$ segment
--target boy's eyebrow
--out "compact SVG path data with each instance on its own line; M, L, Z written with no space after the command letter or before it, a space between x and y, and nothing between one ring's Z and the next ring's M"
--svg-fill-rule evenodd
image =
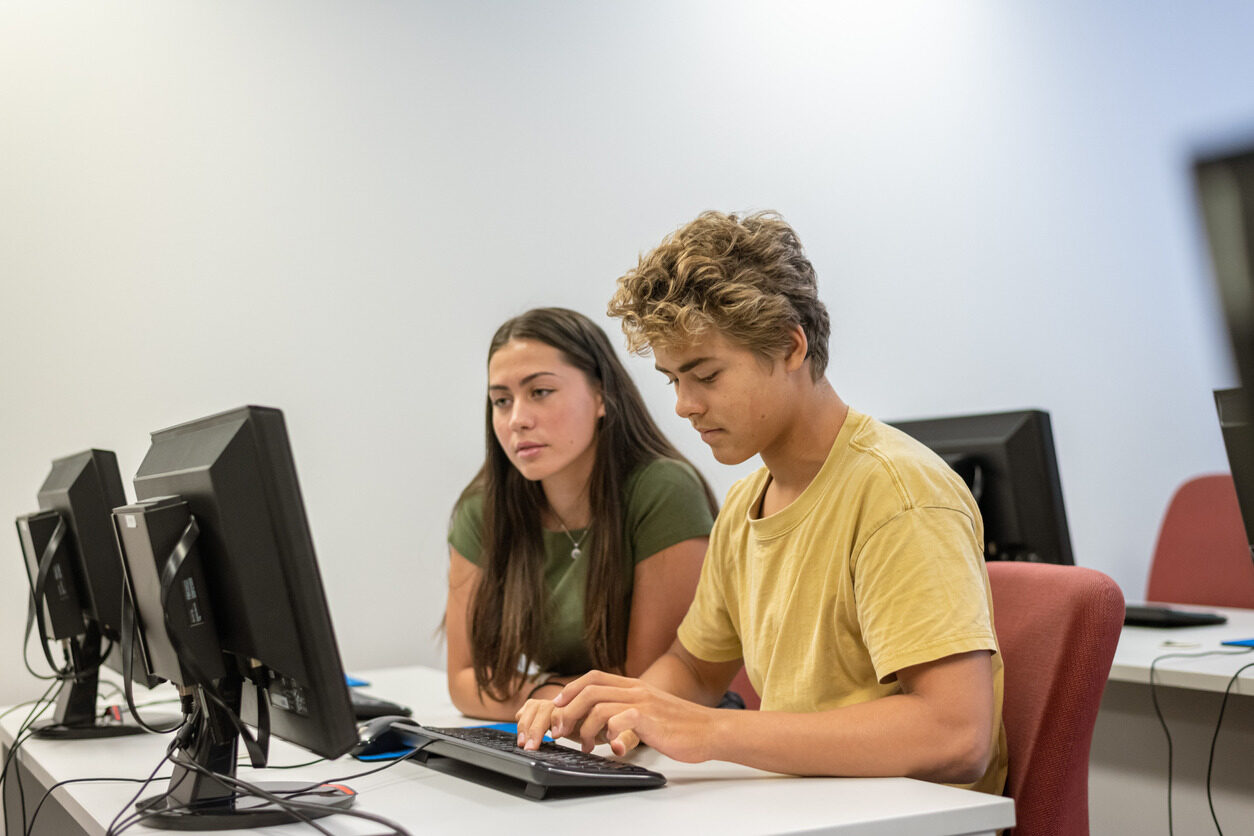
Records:
M547 371L538 371L526 376L520 381L520 385L525 385L538 377L546 375L558 376L556 373ZM502 384L489 385L489 391L498 390L503 390L508 391L509 387Z
M702 363L715 359L712 357L700 357L691 360L680 366L677 373L686 373ZM670 371L660 366L655 364L655 370L669 375Z

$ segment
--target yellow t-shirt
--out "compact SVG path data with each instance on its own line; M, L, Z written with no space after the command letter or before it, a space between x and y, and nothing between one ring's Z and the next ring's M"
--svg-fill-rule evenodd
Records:
M753 519L771 477L765 467L733 486L715 523L695 599L677 633L682 645L697 657L715 663L743 658L750 682L762 699L762 709L795 712L822 711L900 693L897 670L972 650L991 650L995 693L993 724L997 746L983 778L968 787L1000 795L1006 778L1007 752L1002 720L1003 667L993 627L991 594L983 557L983 529L978 509L963 480L929 449L898 430L851 409L824 464L810 485L790 505L764 519Z

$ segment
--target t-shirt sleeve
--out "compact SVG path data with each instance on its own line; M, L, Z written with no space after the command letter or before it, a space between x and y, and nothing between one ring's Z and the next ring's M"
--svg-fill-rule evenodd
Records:
M472 495L463 499L455 508L449 525L448 542L458 553L477 566L481 566L483 526L483 505L482 496Z
M736 613L732 608L735 592L735 578L730 559L728 531L721 518L713 530L693 601L678 630L677 637L684 648L698 658L710 662L726 662L741 658L743 653Z
M958 510L944 507L919 507L900 512L875 531L856 555L853 570L859 624L877 676L881 683L892 682L898 670L971 650L997 650L982 548L970 517Z
M637 564L658 552L689 539L708 536L714 520L702 484L693 467L683 462L666 459L659 459L642 467L629 486L624 523L633 563Z

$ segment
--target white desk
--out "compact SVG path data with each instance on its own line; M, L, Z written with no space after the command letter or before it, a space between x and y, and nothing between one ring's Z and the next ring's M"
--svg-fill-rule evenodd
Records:
M1090 761L1090 820L1092 833L1167 833L1167 742L1154 710L1149 685L1151 663L1160 656L1218 651L1239 654L1242 648L1221 646L1223 640L1254 638L1254 611L1174 604L1179 608L1223 612L1230 620L1224 625L1189 628L1124 627L1095 728ZM1173 817L1176 834L1214 833L1205 791L1207 762L1224 689L1237 668L1254 661L1254 650L1238 655L1166 658L1154 665L1155 690L1173 739ZM1212 785L1216 811L1225 833L1251 833L1254 816L1254 671L1245 671L1234 685L1226 707L1216 751Z
M416 833L517 833L553 834L589 832L643 836L662 833L787 833L910 836L989 833L1014 824L1013 803L1007 799L909 779L826 779L785 777L722 762L683 765L644 748L632 760L667 774L668 785L657 790L534 801L452 777L414 763L402 763L378 775L345 781L360 794L356 808L388 817ZM32 776L46 786L64 778L114 775L140 778L148 774L164 752L165 738L136 737L99 741L30 741L21 753ZM419 721L435 725L468 725L448 702L443 672L423 667L365 673L372 684L366 692L409 704ZM54 795L83 833L99 834L136 789L132 784L75 784L61 789ZM239 769L243 780L326 780L364 771L370 767L347 758L274 775L260 775L248 768ZM343 817L318 820L335 834L381 833L380 826ZM271 761L277 764L299 763L311 758L307 752L274 740ZM19 721L12 715L2 722L0 741L9 744ZM314 832L306 825L294 825L278 831L285 834Z

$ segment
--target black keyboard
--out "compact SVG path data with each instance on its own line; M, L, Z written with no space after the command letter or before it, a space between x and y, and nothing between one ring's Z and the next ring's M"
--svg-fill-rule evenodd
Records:
M1125 611L1124 625L1168 628L1224 624L1227 620L1226 616L1218 613L1182 610L1164 606L1142 605L1127 605Z
M439 756L452 759L514 778L525 783L525 795L541 800L550 789L624 789L660 787L666 783L666 776L642 767L617 761L547 741L536 750L525 750L517 746L515 735L500 729L483 727L455 728L426 727L411 721L398 721L391 726L406 745L418 749L411 759L426 763L429 756Z

